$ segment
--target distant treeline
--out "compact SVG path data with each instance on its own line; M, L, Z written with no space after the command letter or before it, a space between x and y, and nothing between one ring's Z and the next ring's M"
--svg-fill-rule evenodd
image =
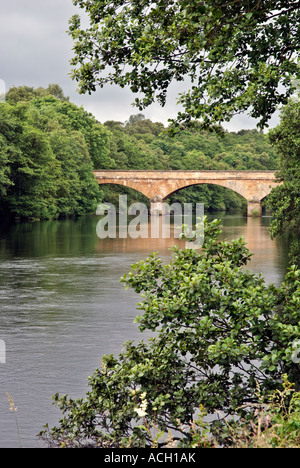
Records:
M169 134L163 124L150 121L140 114L130 116L127 122L108 121L103 124L99 123L92 114L70 102L58 85L49 85L49 88L14 87L8 91L5 103L0 103L0 211L3 216L11 217L43 219L94 213L100 201L117 203L119 193L128 193L130 201L146 200L140 193L120 186L104 186L99 188L92 173L92 169L169 170L273 170L278 168L278 157L265 135L254 130L245 130L235 133L227 132L222 135L200 131L197 127L184 128L173 136ZM198 185L184 189L173 195L170 201L189 202L204 202L206 210L235 210L245 208L245 200L233 192L217 186Z

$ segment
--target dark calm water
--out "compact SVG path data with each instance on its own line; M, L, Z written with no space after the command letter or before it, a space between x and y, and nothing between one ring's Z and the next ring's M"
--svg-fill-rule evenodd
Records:
M0 447L19 447L18 433L16 423L17 418L23 448L42 446L35 436L47 422L51 426L57 423L60 413L52 405L51 396L57 392L75 397L83 397L88 388L87 379L99 365L99 359L106 353L119 354L126 339L145 339L133 322L137 312L136 307L139 297L120 283L120 277L129 271L131 265L154 251L158 251L166 261L172 255L168 248L183 241L171 239L99 239L96 234L97 217L74 220L27 223L0 229L0 339L6 344L6 363L0 363ZM223 237L229 240L244 235L254 256L248 267L255 273L262 273L268 282L279 283L285 274L288 263L287 246L283 240L271 240L268 233L269 217L250 219L237 215L222 216L224 227ZM17 413L11 413L6 392L12 397L17 408Z

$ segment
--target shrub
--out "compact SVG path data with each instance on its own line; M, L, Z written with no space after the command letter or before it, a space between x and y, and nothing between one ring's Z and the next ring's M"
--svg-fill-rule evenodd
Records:
M41 435L53 444L71 446L132 447L153 446L153 438L148 429L154 424L160 434L159 446L166 445L169 431L177 434L173 441L187 447L193 444L195 431L191 430L201 407L210 416L209 431L223 447L232 443L227 427L231 418L251 420L254 414L250 406L258 403L257 384L260 388L260 395L265 396L281 388L283 373L298 388L300 382L299 367L293 360L295 353L294 344L299 339L300 271L293 266L289 270L282 284L278 287L266 285L262 275L256 276L247 270L246 265L251 257L243 239L226 242L217 241L221 231L218 219L209 224L205 218L205 240L202 250L174 248L173 260L165 266L156 253L136 264L122 280L125 285L144 295L138 307L144 313L136 318L141 331L147 329L156 333L148 342L126 343L118 359L112 355L103 356L102 366L88 379L91 389L84 399L75 400L57 395L53 398L64 414L59 426L52 429L46 428ZM139 407L132 395L147 394L146 407Z

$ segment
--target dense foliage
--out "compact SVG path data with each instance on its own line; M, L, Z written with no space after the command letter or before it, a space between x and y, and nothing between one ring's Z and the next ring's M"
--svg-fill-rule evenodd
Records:
M90 115L64 98L55 85L46 90L41 88L36 90L27 87L13 88L8 92L6 102L0 105L0 190L1 194L0 209L5 217L11 216L23 218L49 218L70 215L79 215L95 211L97 204L101 199L101 193L92 173L93 167L102 164L111 164L107 147L109 132ZM56 97L50 91L55 91Z
M211 417L210 430L223 446L229 443L227 426L231 416L238 415L246 420L254 416L254 410L264 396L281 388L283 375L299 389L300 383L299 365L295 359L295 343L299 345L300 271L291 266L281 286L266 285L263 278L250 273L245 267L251 256L242 239L221 243L217 238L221 232L218 220L208 223L205 219L205 238L203 250L174 248L174 259L165 266L157 254L152 254L149 258L134 265L122 282L144 296L138 308L144 313L136 318L140 329L154 331L155 335L147 341L124 343L124 349L118 358L111 355L104 355L101 368L96 370L89 380L90 389L85 398L75 400L66 396L55 395L55 401L64 414L60 424L52 429L46 428L42 435L51 444L62 446L139 447L155 445L153 433L166 435L173 430L183 446L194 446L199 414L208 413ZM161 437L160 444L165 445L167 440Z
M296 262L300 265L300 169L300 104L298 99L294 99L282 110L280 125L270 132L270 138L272 143L277 150L280 157L280 165L278 173L278 180L284 184L275 188L268 199L268 204L272 208L274 215L271 228L272 235L277 236L282 234L288 232L291 237L290 241L291 247L291 254L294 262Z
M229 432L231 435L233 448L300 448L300 392L295 390L294 385L289 382L286 375L283 375L283 381L282 390L277 390L269 395L267 399L262 398L260 406L257 408L255 418L250 425L241 421L237 424L233 426L229 426Z
M184 81L184 91L178 99L184 110L178 113L177 122L188 122L192 119L200 119L203 128L212 127L232 118L237 113L248 111L251 116L259 119L259 126L264 126L279 104L285 103L293 90L293 79L299 78L299 68L297 62L299 55L299 28L300 10L298 1L269 0L229 1L220 0L188 1L160 0L156 2L148 0L137 1L73 0L73 4L83 8L90 21L81 25L80 16L76 15L71 19L69 31L74 41L73 78L78 82L81 92L94 92L97 86L113 83L123 87L128 86L137 96L135 101L140 110L156 101L164 106L170 83Z
M89 213L94 212L98 202L104 198L106 202L118 204L118 195L127 192L130 202L137 200L148 202L140 193L118 186L104 186L99 189L92 175L92 169L169 170L183 169L188 170L261 170L276 169L278 164L277 154L268 142L265 135L255 130L235 133L224 132L223 136L202 131L197 125L194 129L184 128L173 137L169 134L163 124L152 122L140 114L130 116L126 123L111 121L101 124L90 114L83 109L69 102L58 85L49 85L47 89L25 87L11 88L7 94L5 103L0 103L0 210L5 216L41 218L48 218ZM169 201L204 203L207 210L226 210L245 209L247 203L240 195L221 187L204 185L187 188L173 195Z

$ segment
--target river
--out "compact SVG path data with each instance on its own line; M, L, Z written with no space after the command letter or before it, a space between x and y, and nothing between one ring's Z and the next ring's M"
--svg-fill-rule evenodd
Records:
M16 448L20 446L19 434L22 448L43 446L36 436L48 422L50 427L57 423L60 413L52 404L51 397L57 392L77 398L83 396L88 389L87 379L99 365L99 360L105 353L119 355L125 340L146 338L132 322L137 314L136 305L140 297L120 284L120 277L129 271L131 264L145 258L153 251L158 251L166 261L171 257L170 246L184 242L172 239L99 239L96 234L97 217L85 217L74 220L52 221L18 224L0 229L0 341L5 344L5 362L0 363L0 447ZM238 215L216 215L212 217L221 217L224 225L223 238L228 240L244 236L254 256L248 268L255 273L262 273L268 283L280 284L288 265L287 243L281 239L271 240L268 231L271 217L248 218ZM13 400L18 410L12 413L6 392Z

